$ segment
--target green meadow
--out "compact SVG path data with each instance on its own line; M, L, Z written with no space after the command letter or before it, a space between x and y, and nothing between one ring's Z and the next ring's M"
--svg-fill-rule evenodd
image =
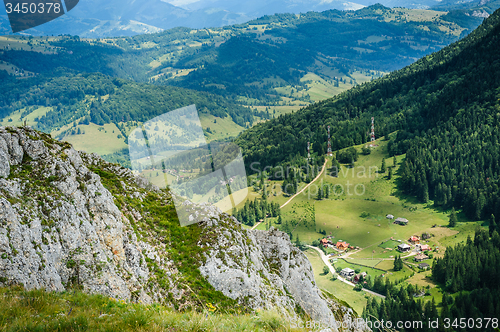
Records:
M324 174L302 194L295 198L293 204L288 205L282 210L285 218L301 213L301 206L307 202L315 206L316 229L299 223L294 232L299 234L302 241L310 242L322 236L317 233L317 229L325 230L328 235L332 235L336 241L341 240L365 249L352 256L359 258L372 257L372 251L377 250L376 254L382 254L384 250L379 251L378 245L391 239L405 241L412 235L421 235L423 231L428 229L435 225L447 225L448 213L436 211L431 204L416 204L412 199L399 196L395 181L397 181L397 171L404 156L397 156L395 166L393 158L388 158L387 145L388 141L378 140L371 153L367 156L361 155L353 168L348 165L341 165L336 178L334 172L330 170ZM328 199L316 200L318 186L329 184L334 190ZM392 220L386 218L387 213L410 220L407 226L395 225ZM388 172L380 173L381 163L385 156L387 167L393 167L393 177L389 181ZM331 167L330 160L327 167ZM383 255L379 258L388 258ZM362 145L355 148L361 149Z
M434 258L442 256L447 246L465 242L468 236L473 236L475 230L482 223L478 222L467 222L459 213L459 222L455 228L448 228L449 211L435 208L432 201L425 204L418 203L415 199L401 194L397 187L398 171L405 156L390 157L387 148L388 140L378 139L374 144L369 155L361 155L361 149L364 145L356 146L360 154L353 168L349 165L342 165L337 173L331 171L331 158L329 158L326 172L306 190L282 209L282 219L292 225L293 241L298 236L301 242L311 243L324 237L319 231L325 231L328 236L332 236L332 242L345 241L361 250L352 251L346 259L338 258L334 264L335 267L358 269L366 272L373 277L382 275L392 281L410 278L402 283L410 283L424 287L429 286L431 295L423 298L429 300L434 296L438 302L442 296L440 289L428 278L429 272L420 272L412 257L405 259L406 263L402 271L393 271L394 257L401 254L395 249L399 243L407 243L410 236L415 235L420 236L424 233L429 233L432 237L420 243L428 244L433 252ZM346 301L358 311L362 309L366 300L363 295L355 291L351 287L321 275L323 264L314 252L307 251L306 253L313 266L318 286L334 294L340 299ZM275 181L266 181L267 189L270 194L268 200L282 204L290 198L280 194L280 183ZM334 189L328 199L316 200L318 187L328 184ZM402 217L410 220L406 226L402 226L385 217L391 213L395 218ZM261 192L251 187L247 200L261 197ZM380 172L383 158L387 168L392 167L392 178L388 179L388 168L385 173ZM271 220L270 225L279 228L283 226L276 224L276 220ZM266 226L263 222L256 229L266 230ZM424 261L432 266L433 258ZM336 252L327 248L327 253ZM409 278L415 271L417 276ZM317 258L320 263L314 263ZM425 274L426 278L418 276Z
M0 303L4 309L0 313L0 325L2 331L38 331L42 332L65 331L145 331L225 331L229 332L238 331L306 331L306 329L292 328L287 320L275 312L267 311L258 311L254 313L244 313L237 315L221 311L210 303L204 304L200 311L176 311L171 308L156 304L148 305L127 302L99 295L89 295L80 290L73 290L61 292L47 292L43 290L26 291L20 287L13 287L7 288L0 288Z

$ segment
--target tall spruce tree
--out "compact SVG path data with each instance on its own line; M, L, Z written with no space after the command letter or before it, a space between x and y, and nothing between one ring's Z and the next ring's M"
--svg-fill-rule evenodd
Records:
M318 200L322 200L323 198L323 189L324 188L320 187L319 186L317 195L316 199Z
M492 236L494 231L497 229L497 225L495 220L495 216L492 214L490 218L489 227L489 233L490 237Z
M450 212L449 222L448 226L451 227L455 227L457 223L457 217L456 212L454 207L453 206L451 213Z

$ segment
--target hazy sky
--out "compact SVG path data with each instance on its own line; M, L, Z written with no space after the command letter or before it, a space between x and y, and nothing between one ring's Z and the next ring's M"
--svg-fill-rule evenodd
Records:
M182 7L182 6L199 1L197 0L162 0L162 1L170 3L176 6Z

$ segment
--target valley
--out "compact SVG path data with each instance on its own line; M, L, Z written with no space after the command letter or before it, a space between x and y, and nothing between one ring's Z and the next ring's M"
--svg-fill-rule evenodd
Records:
M144 119L125 119L122 114L136 112L144 103L134 104L141 93L144 98L155 98L154 113L171 109L170 105L186 106L190 102L203 109L206 103L191 97L189 101L157 88L153 93L144 91L144 87L121 83L113 88L118 94L109 94L111 81L117 77L166 87L165 91L172 91L172 85L206 94L202 98L212 104L202 116L202 122L208 141L232 139L253 125L303 108L385 75L391 70L400 68L433 51L439 49L458 38L480 22L478 18L461 13L461 22L444 12L384 7L376 5L356 11L331 11L296 15L282 14L268 16L243 24L220 28L200 29L177 28L159 33L132 37L94 39L64 36L54 37L11 36L0 39L0 67L6 69L5 74L20 78L36 76L37 84L44 84L51 91L49 100L30 100L20 105L14 105L12 99L5 100L0 115L3 124L35 124L35 119L49 118L61 112L78 114L70 118L63 116L61 120L44 124L40 120L37 127L86 151L104 154L110 161L126 163L126 139L128 131L140 124ZM56 98L54 84L79 85L56 77L65 76L69 69L70 74L100 72L111 77L99 77L101 90L86 91L79 86L84 95ZM163 106L159 106L166 94L174 98ZM123 110L117 119L112 115L119 104ZM26 84L22 93L33 93L33 88ZM96 107L101 109L95 118L91 113ZM5 89L10 89L11 83L7 81Z
M9 279L54 286L60 291L80 287L130 301L159 302L176 310L190 310L223 315L263 309L263 331L285 324L266 310L276 307L298 317L332 323L343 312L371 320L446 319L500 317L500 305L493 301L500 293L497 263L500 258L500 59L497 51L500 33L500 11L491 11L486 18L471 12L475 7L455 4L451 10L389 8L378 4L352 11L331 11L264 16L246 23L210 29L176 28L147 35L94 39L71 36L43 37L21 36L0 37L0 85L5 93L0 96L0 246L3 251L0 269L0 294ZM208 204L201 208L211 219L181 228L173 198L186 180L215 172L218 162L235 160L228 149L216 157L186 150L203 147L203 138L217 149L217 144L233 142L241 149L248 182L235 176L214 180L215 186L196 191L184 186L180 194L197 203L217 201L226 191L232 195L215 204L225 215ZM202 128L194 115L180 125L158 120L165 112L195 104ZM170 328L168 310L159 309L146 323ZM81 296L86 301L103 302L117 317L127 315L108 301ZM96 239L75 244L68 229ZM28 262L39 267L34 279L26 278ZM95 324L90 312L79 308L81 320ZM181 152L178 161L151 162ZM256 328L242 316L242 330ZM21 310L38 310L10 299ZM200 207L187 203L194 219ZM54 245L61 252L57 258L50 253ZM84 251L66 249L66 242ZM320 252L328 256L328 265L321 260ZM101 272L102 268L109 282L103 284ZM177 181L166 188L165 179ZM35 239L30 243L21 230ZM154 152L162 144L169 148Z
M412 197L399 192L397 184L400 180L400 166L404 159L404 154L391 159L387 149L389 139L381 138L376 141L369 155L362 155L361 150L365 145L355 146L359 151L359 158L353 166L342 164L337 177L331 176L331 158L327 158L327 170L303 192L281 210L281 225L276 218L268 218L255 229L265 230L272 226L290 234L293 241L297 239L304 244L309 244L327 237L333 244L344 241L359 249L349 251L348 257L336 249L326 248L325 252L333 255L334 267L358 269L367 273L372 279L380 275L392 282L403 280L400 286L413 285L423 288L430 287L429 295L423 297L423 301L440 300L444 289L438 287L429 277L429 271L421 271L414 259L416 252L404 260L404 269L395 273L393 269L395 255L401 255L396 246L402 243L408 243L408 239L414 235L421 237L425 233L430 234L430 238L422 242L430 247L434 258L442 257L447 247L466 242L467 236L474 236L475 228L481 226L482 222L470 222L461 214L460 221L454 228L448 228L449 210L437 208L432 200L423 205ZM316 279L321 287L352 306L360 315L366 303L366 298L338 280L333 281L330 275L323 275L323 264L314 251L305 251L314 266ZM277 202L282 205L288 198L283 195L280 182L272 181L265 181L269 202ZM404 226L394 224L394 220L385 218L388 214L409 219L408 225ZM332 188L328 198L317 199L318 189L327 186ZM256 191L253 186L248 200L260 199L263 191ZM391 168L392 178L388 179L389 170L381 174L380 169L384 158L387 168ZM432 266L432 259L422 261ZM302 183L298 190L307 184ZM395 137L395 132L388 137ZM237 207L244 207L244 202Z

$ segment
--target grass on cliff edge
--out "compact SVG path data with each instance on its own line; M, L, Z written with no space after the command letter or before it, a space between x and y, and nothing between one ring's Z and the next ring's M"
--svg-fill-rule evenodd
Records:
M201 312L176 312L169 308L158 305L146 305L130 303L119 301L100 295L89 295L77 290L59 293L40 290L27 291L17 287L0 288L0 304L3 309L0 312L0 331L120 331L234 331L307 331L303 329L292 329L287 321L276 313L265 311L252 314L232 315L218 312L214 309Z

